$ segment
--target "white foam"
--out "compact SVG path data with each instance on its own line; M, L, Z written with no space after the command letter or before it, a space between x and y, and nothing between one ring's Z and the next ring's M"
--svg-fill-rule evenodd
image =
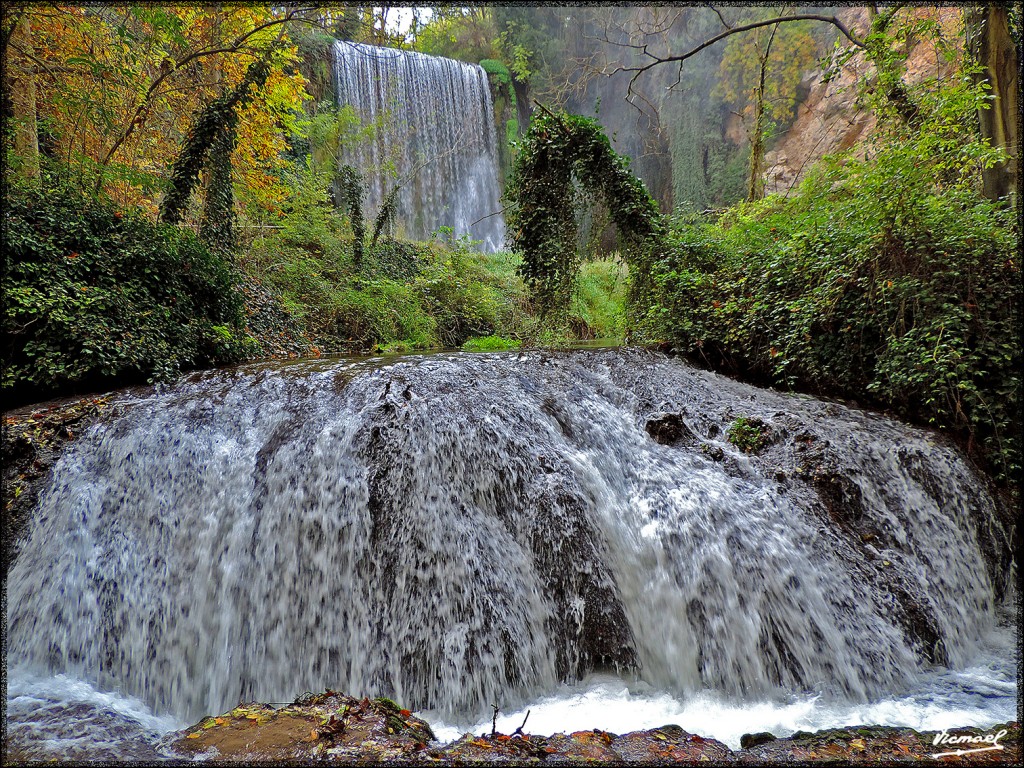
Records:
M983 728L1015 719L1018 683L1009 630L1004 628L999 643L977 659L977 663L961 671L939 669L923 677L917 687L907 695L861 704L831 701L819 695L794 696L784 701L743 701L709 690L684 698L653 690L644 683L629 683L615 676L593 676L578 686L565 686L559 691L511 713L500 713L497 719L497 732L512 733L530 712L524 731L540 735L598 729L620 734L675 724L687 731L721 741L732 749L739 749L742 734L768 732L782 738L797 732L861 725L877 725L913 728L920 731L972 726ZM425 713L439 741L447 744L465 733L490 733L492 723L490 717L476 722L448 722Z

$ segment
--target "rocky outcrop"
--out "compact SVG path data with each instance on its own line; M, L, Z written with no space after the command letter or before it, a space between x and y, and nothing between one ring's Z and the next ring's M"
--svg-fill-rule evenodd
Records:
M875 116L859 102L858 84L874 77L874 67L866 59L863 53L857 53L827 83L824 72L819 71L809 74L802 85L808 95L798 108L794 122L771 151L765 154L765 193L786 194L797 185L811 167L824 156L854 148L855 157L863 157L866 149L866 140L876 128ZM909 54L903 79L908 85L918 84L928 78L947 75L951 68L931 41L924 40L914 44ZM938 8L913 8L914 14L920 18L934 18L941 24L945 34L953 36L962 14L958 7ZM870 26L866 7L847 7L838 12L839 19L851 29L860 34Z
M1016 722L985 729L969 728L940 732L918 732L911 729L873 726L832 729L815 733L799 732L783 739L766 733L744 735L742 749L734 751L719 741L688 732L676 724L621 735L597 729L545 736L525 733L520 726L512 735L495 732L476 735L468 733L448 744L437 744L426 722L388 699L358 699L328 690L322 694L307 696L279 709L265 704L242 705L219 717L208 717L184 731L173 745L174 751L219 762L288 762L312 760L346 763L427 763L449 765L472 763L637 763L659 765L682 763L881 762L909 762L932 758L934 754L1002 747L942 758L960 764L1020 763L1020 727Z
M58 400L5 412L0 447L2 462L2 499L4 514L6 567L10 568L16 557L20 543L27 530L33 508L53 466L59 458L65 446L88 428L109 404L109 395L96 395L87 398Z

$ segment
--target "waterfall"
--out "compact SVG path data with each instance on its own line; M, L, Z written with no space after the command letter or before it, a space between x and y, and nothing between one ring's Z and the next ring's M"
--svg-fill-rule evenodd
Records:
M128 393L60 459L8 581L8 664L38 674L69 674L138 697L156 710L192 720L248 700L280 702L327 687L360 695L389 695L406 705L470 718L494 702L523 702L598 670L640 680L681 697L708 689L745 697L809 691L851 702L905 691L925 670L967 665L993 620L1010 568L1008 540L996 501L957 451L934 434L840 405L757 389L643 350L569 353L459 354L381 361L318 361L200 373L146 397ZM738 417L761 420L769 444L758 454L743 454L727 437Z
M396 183L401 184L397 200L397 219L410 239L427 239L441 227L451 227L455 236L468 235L490 252L502 247L504 235L498 165L497 139L487 74L479 66L412 52L340 41L333 48L337 104L353 106L366 125L373 125L374 136L370 140L354 139L343 143L341 162L355 166L363 173L367 183L367 216L375 216L385 197Z

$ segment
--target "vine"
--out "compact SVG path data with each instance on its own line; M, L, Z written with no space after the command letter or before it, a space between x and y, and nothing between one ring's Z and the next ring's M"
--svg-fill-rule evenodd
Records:
M252 87L262 87L270 74L269 51L266 55L250 64L241 82L231 91L222 95L208 104L202 109L186 139L172 169L170 187L160 207L160 220L166 223L176 224L180 222L186 204L212 149L220 145L226 133L233 132L237 123L236 109L248 102Z
M662 215L642 182L629 171L629 159L616 154L596 120L564 113L556 115L541 107L543 113L531 121L530 129L520 144L506 192L508 231L513 248L523 255L520 271L543 313L565 311L571 298L579 266L578 235L578 211L598 194L604 201L618 232L620 247L631 271L631 302L645 291L651 256L663 233Z
M210 178L206 194L199 235L210 247L218 247L229 251L235 246L234 227L234 204L231 155L236 143L236 132L234 126L230 126L219 135L216 145L211 147L207 164L210 171Z
M347 212L353 232L353 261L358 268L361 264L366 231L365 220L362 208L362 200L364 192L364 184L362 176L356 167L346 164L339 169L337 180L339 191L339 203L341 208Z

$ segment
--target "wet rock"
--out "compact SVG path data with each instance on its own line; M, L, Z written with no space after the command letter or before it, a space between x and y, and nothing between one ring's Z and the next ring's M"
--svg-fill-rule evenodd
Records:
M703 762L718 763L728 759L731 755L730 749L720 742L689 733L678 726L666 726L656 729L625 734L614 741L614 750L621 760L628 762L639 762L647 764L665 764L683 762Z
M5 413L0 448L2 463L2 499L6 534L5 539L7 569L11 567L17 556L19 544L27 529L38 495L65 446L90 427L109 404L109 395L75 399L66 399L30 406Z
M916 762L922 760L936 760L933 756L958 750L989 746L991 742L944 744L938 742L943 733L981 739L1003 734L997 741L1004 749L941 757L940 761L956 764L1018 764L1020 755L1020 729L1018 723L1009 723L985 729L969 728L945 732L918 732L908 728L873 726L861 726L819 731L815 733L799 732L788 738L783 738L750 747L734 754L739 762L773 763L782 762L805 762L873 763Z
M299 699L280 709L257 703L242 705L218 717L207 717L187 730L172 746L175 751L187 755L201 755L214 761L283 761L317 759L345 762L358 761L404 761L424 750L434 737L427 723L388 699L358 699L331 691Z
M618 735L597 729L543 736L523 733L474 735L468 733L448 744L437 744L428 724L388 699L358 699L330 691L315 695L307 695L280 709L264 704L242 705L220 716L206 718L183 732L172 748L179 754L221 762L284 761L401 764L498 764L635 763L665 765L681 763L872 762L899 762L932 759L934 754L981 749L995 744L1003 748L939 758L959 764L1020 764L1020 726L1014 722L983 729L968 728L937 732L919 732L906 728L863 726L798 733L779 739L769 733L744 734L741 749L734 752L721 742L688 732L676 724Z
M706 456L714 461L722 461L724 458L724 450L719 446L706 443L701 443L701 452Z
M672 445L682 442L690 443L696 440L695 436L685 421L683 414L675 413L661 413L655 415L648 420L645 426L646 430L656 442L665 445Z
M740 743L742 749L747 749L774 741L778 738L775 735L768 732L760 732L751 734L744 734L741 736Z

